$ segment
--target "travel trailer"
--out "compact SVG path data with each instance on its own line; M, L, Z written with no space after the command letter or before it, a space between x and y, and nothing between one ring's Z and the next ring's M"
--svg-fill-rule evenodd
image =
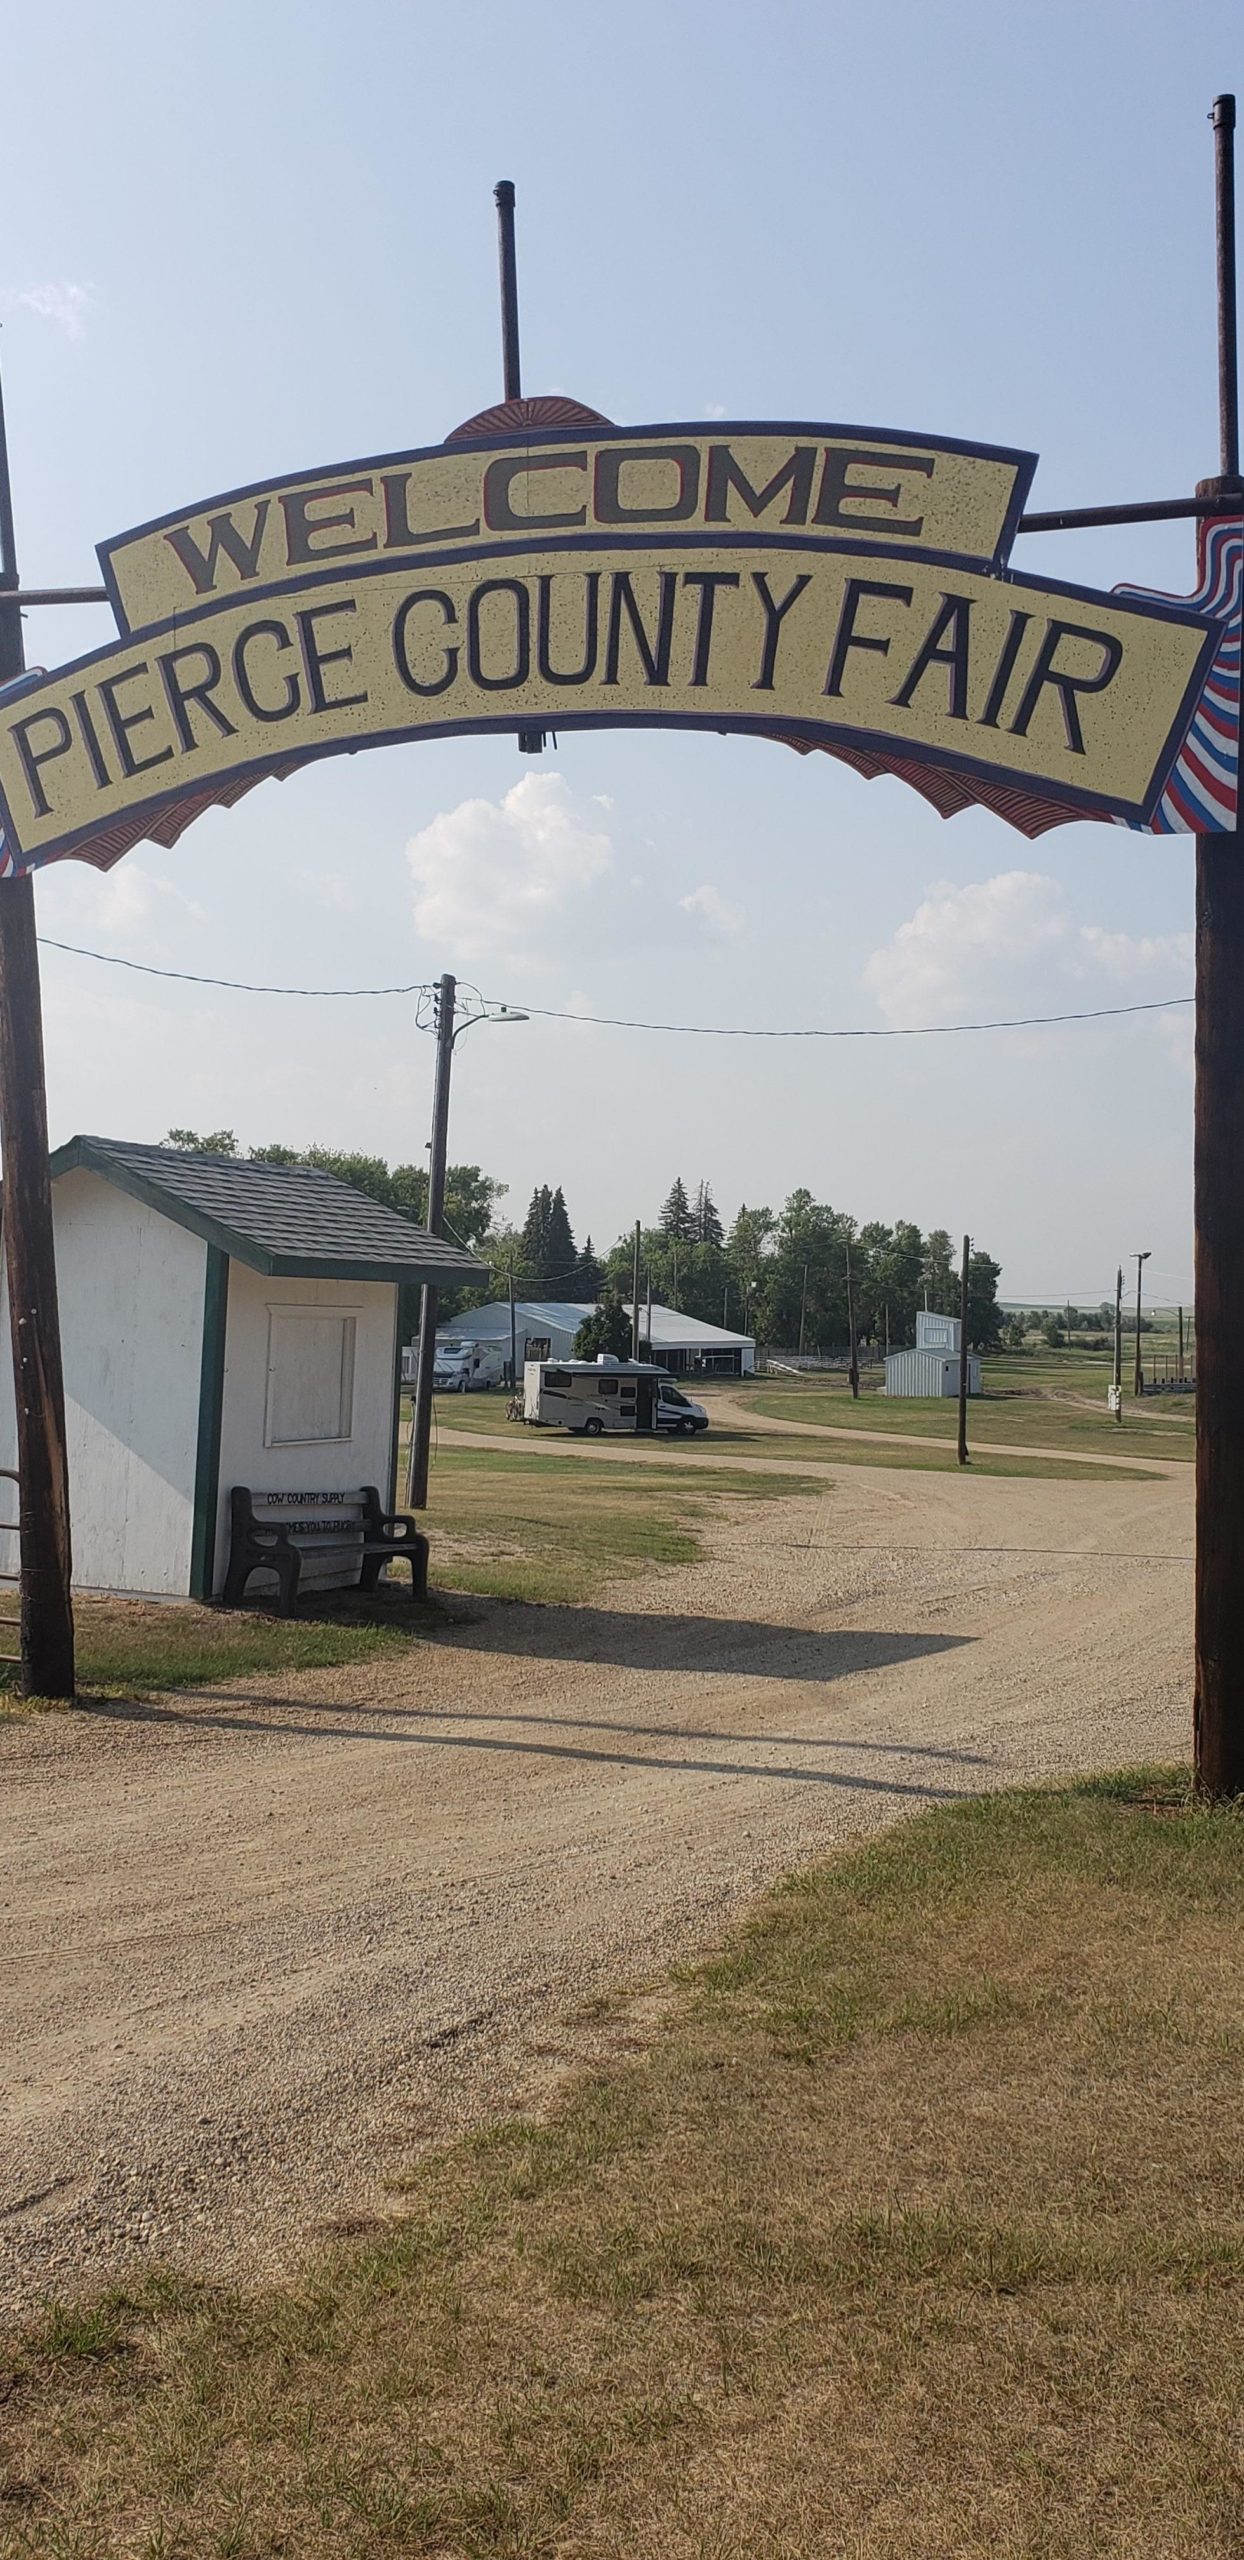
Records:
M528 1361L524 1368L524 1422L558 1426L587 1434L666 1432L688 1437L708 1429L709 1416L702 1405L685 1396L666 1373L654 1364L623 1361L603 1354L597 1361Z

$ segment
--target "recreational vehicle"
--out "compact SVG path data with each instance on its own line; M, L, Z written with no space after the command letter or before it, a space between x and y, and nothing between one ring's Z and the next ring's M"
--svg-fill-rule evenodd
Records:
M554 1425L587 1434L667 1432L689 1437L708 1428L706 1408L682 1394L665 1371L654 1364L619 1360L603 1354L597 1361L528 1361L524 1368L524 1420L531 1424Z

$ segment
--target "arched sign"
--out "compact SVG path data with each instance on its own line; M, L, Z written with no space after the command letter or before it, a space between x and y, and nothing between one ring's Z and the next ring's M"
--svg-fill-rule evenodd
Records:
M1090 590L1014 573L1008 557L1036 460L1023 452L885 431L804 424L620 429L567 401L559 424L477 435L478 420L444 445L256 485L147 524L100 546L120 637L68 667L23 678L0 697L0 809L6 870L21 871L73 854L107 865L145 834L170 843L200 811L320 756L437 735L574 727L669 726L766 735L914 780L944 807L981 799L1029 830L1079 815L1150 825L1205 698L1225 629L1205 603Z

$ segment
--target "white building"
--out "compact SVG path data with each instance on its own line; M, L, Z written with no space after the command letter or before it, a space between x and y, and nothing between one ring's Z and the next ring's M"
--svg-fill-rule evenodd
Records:
M393 1504L397 1425L399 1285L431 1281L444 1288L482 1277L477 1261L326 1173L79 1136L52 1156L54 1230L64 1367L74 1579L83 1588L208 1598L221 1592L227 1562L229 1489L236 1484L267 1490L377 1486L386 1509ZM0 1464L16 1466L12 1372L0 1360Z
M675 1375L751 1375L755 1367L755 1339L698 1320L654 1302L651 1312L651 1360ZM569 1359L579 1326L595 1311L593 1302L520 1302L515 1303L514 1318L517 1375L520 1380L527 1360ZM511 1338L511 1312L508 1301L498 1301L457 1315L443 1327L439 1339L499 1345L508 1363ZM640 1303L641 1340L648 1341L648 1310ZM410 1376L410 1351L404 1357L405 1372Z
M916 1316L916 1347L889 1354L885 1366L885 1395L913 1398L958 1396L960 1372L960 1320L922 1310ZM968 1354L968 1391L971 1396L981 1393L981 1363L978 1355Z

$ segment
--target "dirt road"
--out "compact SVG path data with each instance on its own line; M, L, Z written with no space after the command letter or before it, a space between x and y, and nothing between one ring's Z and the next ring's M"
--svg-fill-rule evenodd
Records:
M657 1981L668 1958L703 1945L764 1881L912 1808L1018 1778L1185 1753L1192 1515L1188 1470L1140 1483L942 1478L853 1466L827 1479L825 1495L758 1504L708 1533L707 1559L653 1582L610 1586L593 1609L469 1603L469 1621L397 1661L244 1683L143 1710L111 1708L11 1725L0 1739L0 1887L6 1960L0 1982L6 2125L0 2179L0 2308L10 2313L148 2253L236 2273L291 2264L320 2235L392 2208L386 2181L426 2142L545 2089L557 2071L642 2029L644 2001L600 2015L600 1993Z

